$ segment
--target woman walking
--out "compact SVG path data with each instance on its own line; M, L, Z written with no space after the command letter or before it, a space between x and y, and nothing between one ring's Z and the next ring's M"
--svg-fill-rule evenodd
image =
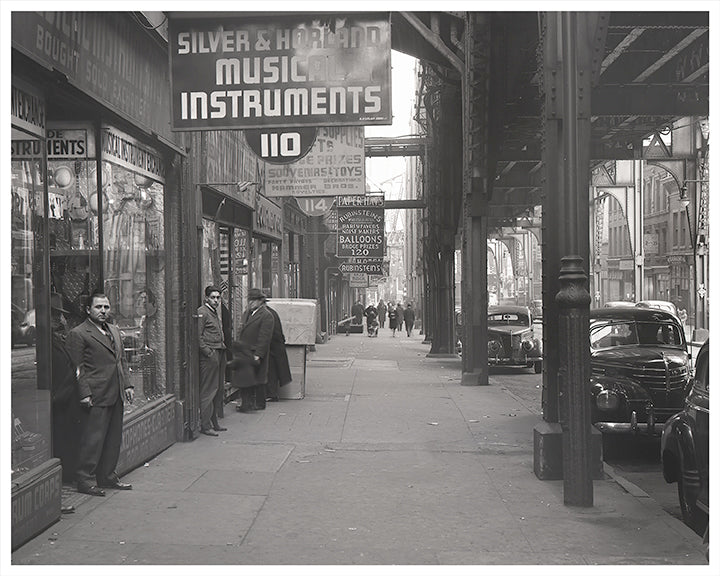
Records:
M387 315L389 323L389 327L392 331L392 336L395 337L395 333L397 329L397 324L398 314L396 308L391 301L388 305Z

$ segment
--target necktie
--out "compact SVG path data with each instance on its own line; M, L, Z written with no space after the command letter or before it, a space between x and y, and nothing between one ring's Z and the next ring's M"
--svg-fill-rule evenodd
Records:
M115 344L114 339L107 323L103 323L102 326L103 330L109 341L113 349L114 351L115 349Z

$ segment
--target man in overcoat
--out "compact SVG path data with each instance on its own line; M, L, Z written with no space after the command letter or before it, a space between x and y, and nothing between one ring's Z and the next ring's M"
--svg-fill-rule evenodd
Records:
M266 397L265 390L268 378L270 358L270 346L274 325L274 317L265 304L268 297L258 288L251 288L248 292L248 308L243 317L243 327L240 334L239 339L249 347L253 355L254 369L254 385L241 388L241 394L242 402L239 410L243 412L265 408Z
M80 403L83 408L83 421L80 441L78 466L76 475L78 492L98 496L105 496L104 488L130 490L132 486L119 480L116 470L122 438L124 401L133 402L134 390L128 376L128 370L120 330L113 324L109 323L110 313L110 301L104 293L93 293L86 309L89 318L69 332L66 340L67 351L77 369Z
M215 413L214 401L219 390L221 379L220 368L224 363L225 348L220 305L221 298L219 288L210 285L205 288L205 302L197 309L199 349L199 364L200 380L199 384L200 406L200 433L210 436L218 436L217 431L222 431L227 429L218 425Z
M292 377L285 345L285 337L283 331L282 324L278 314L272 307L266 305L267 310L270 311L274 319L274 326L270 346L270 359L266 397L273 402L279 400L279 388L287 384L292 381Z

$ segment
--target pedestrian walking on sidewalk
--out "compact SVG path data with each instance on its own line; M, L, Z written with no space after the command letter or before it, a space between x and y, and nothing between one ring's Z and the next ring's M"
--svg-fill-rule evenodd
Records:
M371 302L364 311L363 314L366 318L367 333L369 337L376 336L377 334L377 309Z
M279 388L291 382L292 377L285 345L285 338L280 318L276 311L271 307L266 305L267 310L272 314L274 321L272 336L270 344L270 360L268 374L268 379L266 393L266 400L271 401L279 401Z
M385 304L383 299L380 299L377 307L379 327L384 328L386 318L387 310L387 305Z
M397 310L393 303L390 301L388 308L388 315L389 329L392 330L392 336L395 337L395 333L397 328L398 315Z
M225 364L224 358L225 348L220 305L221 299L220 290L212 284L205 288L205 301L197 310L198 323L200 382L199 388L200 396L200 433L210 436L218 436L217 432L227 429L218 425L214 402L224 376L221 379L220 367Z
M398 331L401 331L402 329L403 324L404 320L404 309L401 303L399 302L398 302L396 307L397 317L397 327Z
M253 355L254 371L254 382L253 386L241 387L241 394L242 402L238 410L244 412L264 409L266 401L266 388L270 359L270 346L274 325L274 317L265 304L268 297L258 288L251 288L248 292L248 308L243 317L243 327L240 334L239 339L249 347Z
M415 317L415 313L411 303L407 303L407 305L403 313L404 320L406 328L407 336L410 337L414 326Z
M105 294L97 292L92 294L86 309L89 318L69 332L66 342L67 351L78 372L78 383L80 402L82 409L82 429L80 438L78 468L76 475L78 492L98 496L105 496L104 488L130 490L133 486L120 481L116 471L122 438L124 401L132 403L134 396L134 390L130 381L120 330L109 322L111 305Z

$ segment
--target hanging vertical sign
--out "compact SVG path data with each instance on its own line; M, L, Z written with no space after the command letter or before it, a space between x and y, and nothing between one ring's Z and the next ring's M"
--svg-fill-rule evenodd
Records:
M374 258L384 258L384 196L338 196L336 200L338 217L337 230L337 256L341 258L355 257Z
M175 131L335 125L387 125L391 123L390 13L294 14L244 14L239 17L198 17L197 13L176 12L169 20L169 45L171 76L172 127Z

